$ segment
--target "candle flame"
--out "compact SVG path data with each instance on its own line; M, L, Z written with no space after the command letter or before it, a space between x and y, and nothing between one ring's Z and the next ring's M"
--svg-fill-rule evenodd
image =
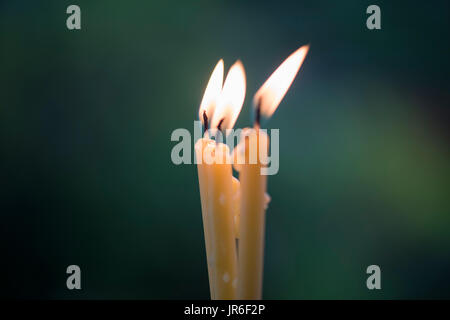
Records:
M207 119L211 119L213 115L215 109L222 90L223 77L224 69L224 63L222 59L220 59L213 71L209 80L202 99L199 110L199 119L203 122L204 120L203 113L206 112Z
M257 92L254 97L254 105L257 106L259 105L261 114L267 117L271 116L277 108L292 83L300 68L306 56L309 49L309 45L306 45L299 48L293 53L278 67Z
M245 70L241 61L238 60L230 69L225 80L223 88L211 121L211 127L216 128L220 125L220 130L230 129L233 127L241 110L245 98L246 86L246 81Z

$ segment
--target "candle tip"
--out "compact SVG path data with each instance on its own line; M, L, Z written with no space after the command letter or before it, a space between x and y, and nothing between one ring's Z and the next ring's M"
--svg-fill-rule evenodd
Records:
M208 116L207 118L206 110L203 110L203 117L204 131L207 131L208 129Z

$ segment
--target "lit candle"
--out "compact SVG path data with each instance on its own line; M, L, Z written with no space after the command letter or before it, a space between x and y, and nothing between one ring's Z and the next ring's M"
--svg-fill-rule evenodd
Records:
M205 148L211 140L207 136L198 140L195 145L200 193L202 212L202 217L204 232L206 255L211 299L214 299L213 274L214 270L213 269L212 243L209 225L207 204L208 200L208 172L209 165L205 164L203 155ZM223 60L220 60L214 69L204 93L202 101L199 110L199 118L202 119L206 130L208 129L208 117L211 118L213 113L222 89L224 64L223 66Z
M235 238L233 206L232 168L229 160L231 156L227 145L218 141L214 141L206 137L196 142L196 151L197 159L202 159L202 164L198 166L202 204L203 218L210 282L211 299L235 299L237 283L237 262ZM245 73L242 64L239 60L230 69L222 89L219 73L224 67L216 66L219 70L216 75L213 71L214 80L210 80L207 89L208 97L216 94L214 98L206 98L212 103L202 104L200 108L200 115L206 130L210 124L213 129L224 130L232 128L242 107L245 95Z
M262 299L263 264L265 221L265 196L267 177L261 174L261 170L266 162L263 158L268 152L269 137L264 132L259 130L260 124L260 116L270 117L276 109L293 81L308 51L309 46L303 46L288 57L274 72L257 92L254 97L255 115L255 121L253 130L248 128L243 131L242 137L236 153L237 157L244 157L244 163L234 166L239 171L240 185L240 207L239 240L238 275L238 290L237 295L238 299Z

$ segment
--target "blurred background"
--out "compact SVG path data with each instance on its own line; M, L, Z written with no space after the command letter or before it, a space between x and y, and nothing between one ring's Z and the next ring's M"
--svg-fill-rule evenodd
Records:
M171 132L178 127L192 130L200 101L213 66L224 57L226 71L237 58L243 60L247 75L247 97L236 127L249 126L251 119L251 98L261 84L286 57L304 43L312 46L299 74L276 113L264 127L280 129L280 172L269 178L268 191L272 198L267 214L264 289L265 299L381 299L450 298L450 198L449 109L449 1L226 1L77 1L0 1L0 272L0 296L5 298L76 299L208 299L209 294L196 166L171 164ZM81 266L82 290L66 290L66 267L72 264ZM366 8L373 3L381 7L381 30L371 31L366 28ZM66 8L72 3L81 6L81 31L68 31ZM366 267L372 264L381 266L381 290L366 289Z

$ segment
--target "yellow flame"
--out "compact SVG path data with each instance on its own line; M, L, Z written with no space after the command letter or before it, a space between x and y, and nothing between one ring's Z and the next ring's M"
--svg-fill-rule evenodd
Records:
M211 128L217 128L221 122L220 128L223 130L230 129L233 127L242 108L245 97L246 87L246 80L245 71L242 62L238 60L230 69L225 80L223 88L211 121Z
M223 78L224 68L224 63L222 59L217 63L214 69L209 80L202 99L199 110L199 119L203 122L203 112L206 111L207 116L208 120L212 118L216 105L221 93L222 89Z
M254 104L256 107L260 103L260 113L266 117L270 117L277 108L292 83L302 64L306 56L309 49L309 44L301 47L293 53L278 67L257 92L254 97Z

